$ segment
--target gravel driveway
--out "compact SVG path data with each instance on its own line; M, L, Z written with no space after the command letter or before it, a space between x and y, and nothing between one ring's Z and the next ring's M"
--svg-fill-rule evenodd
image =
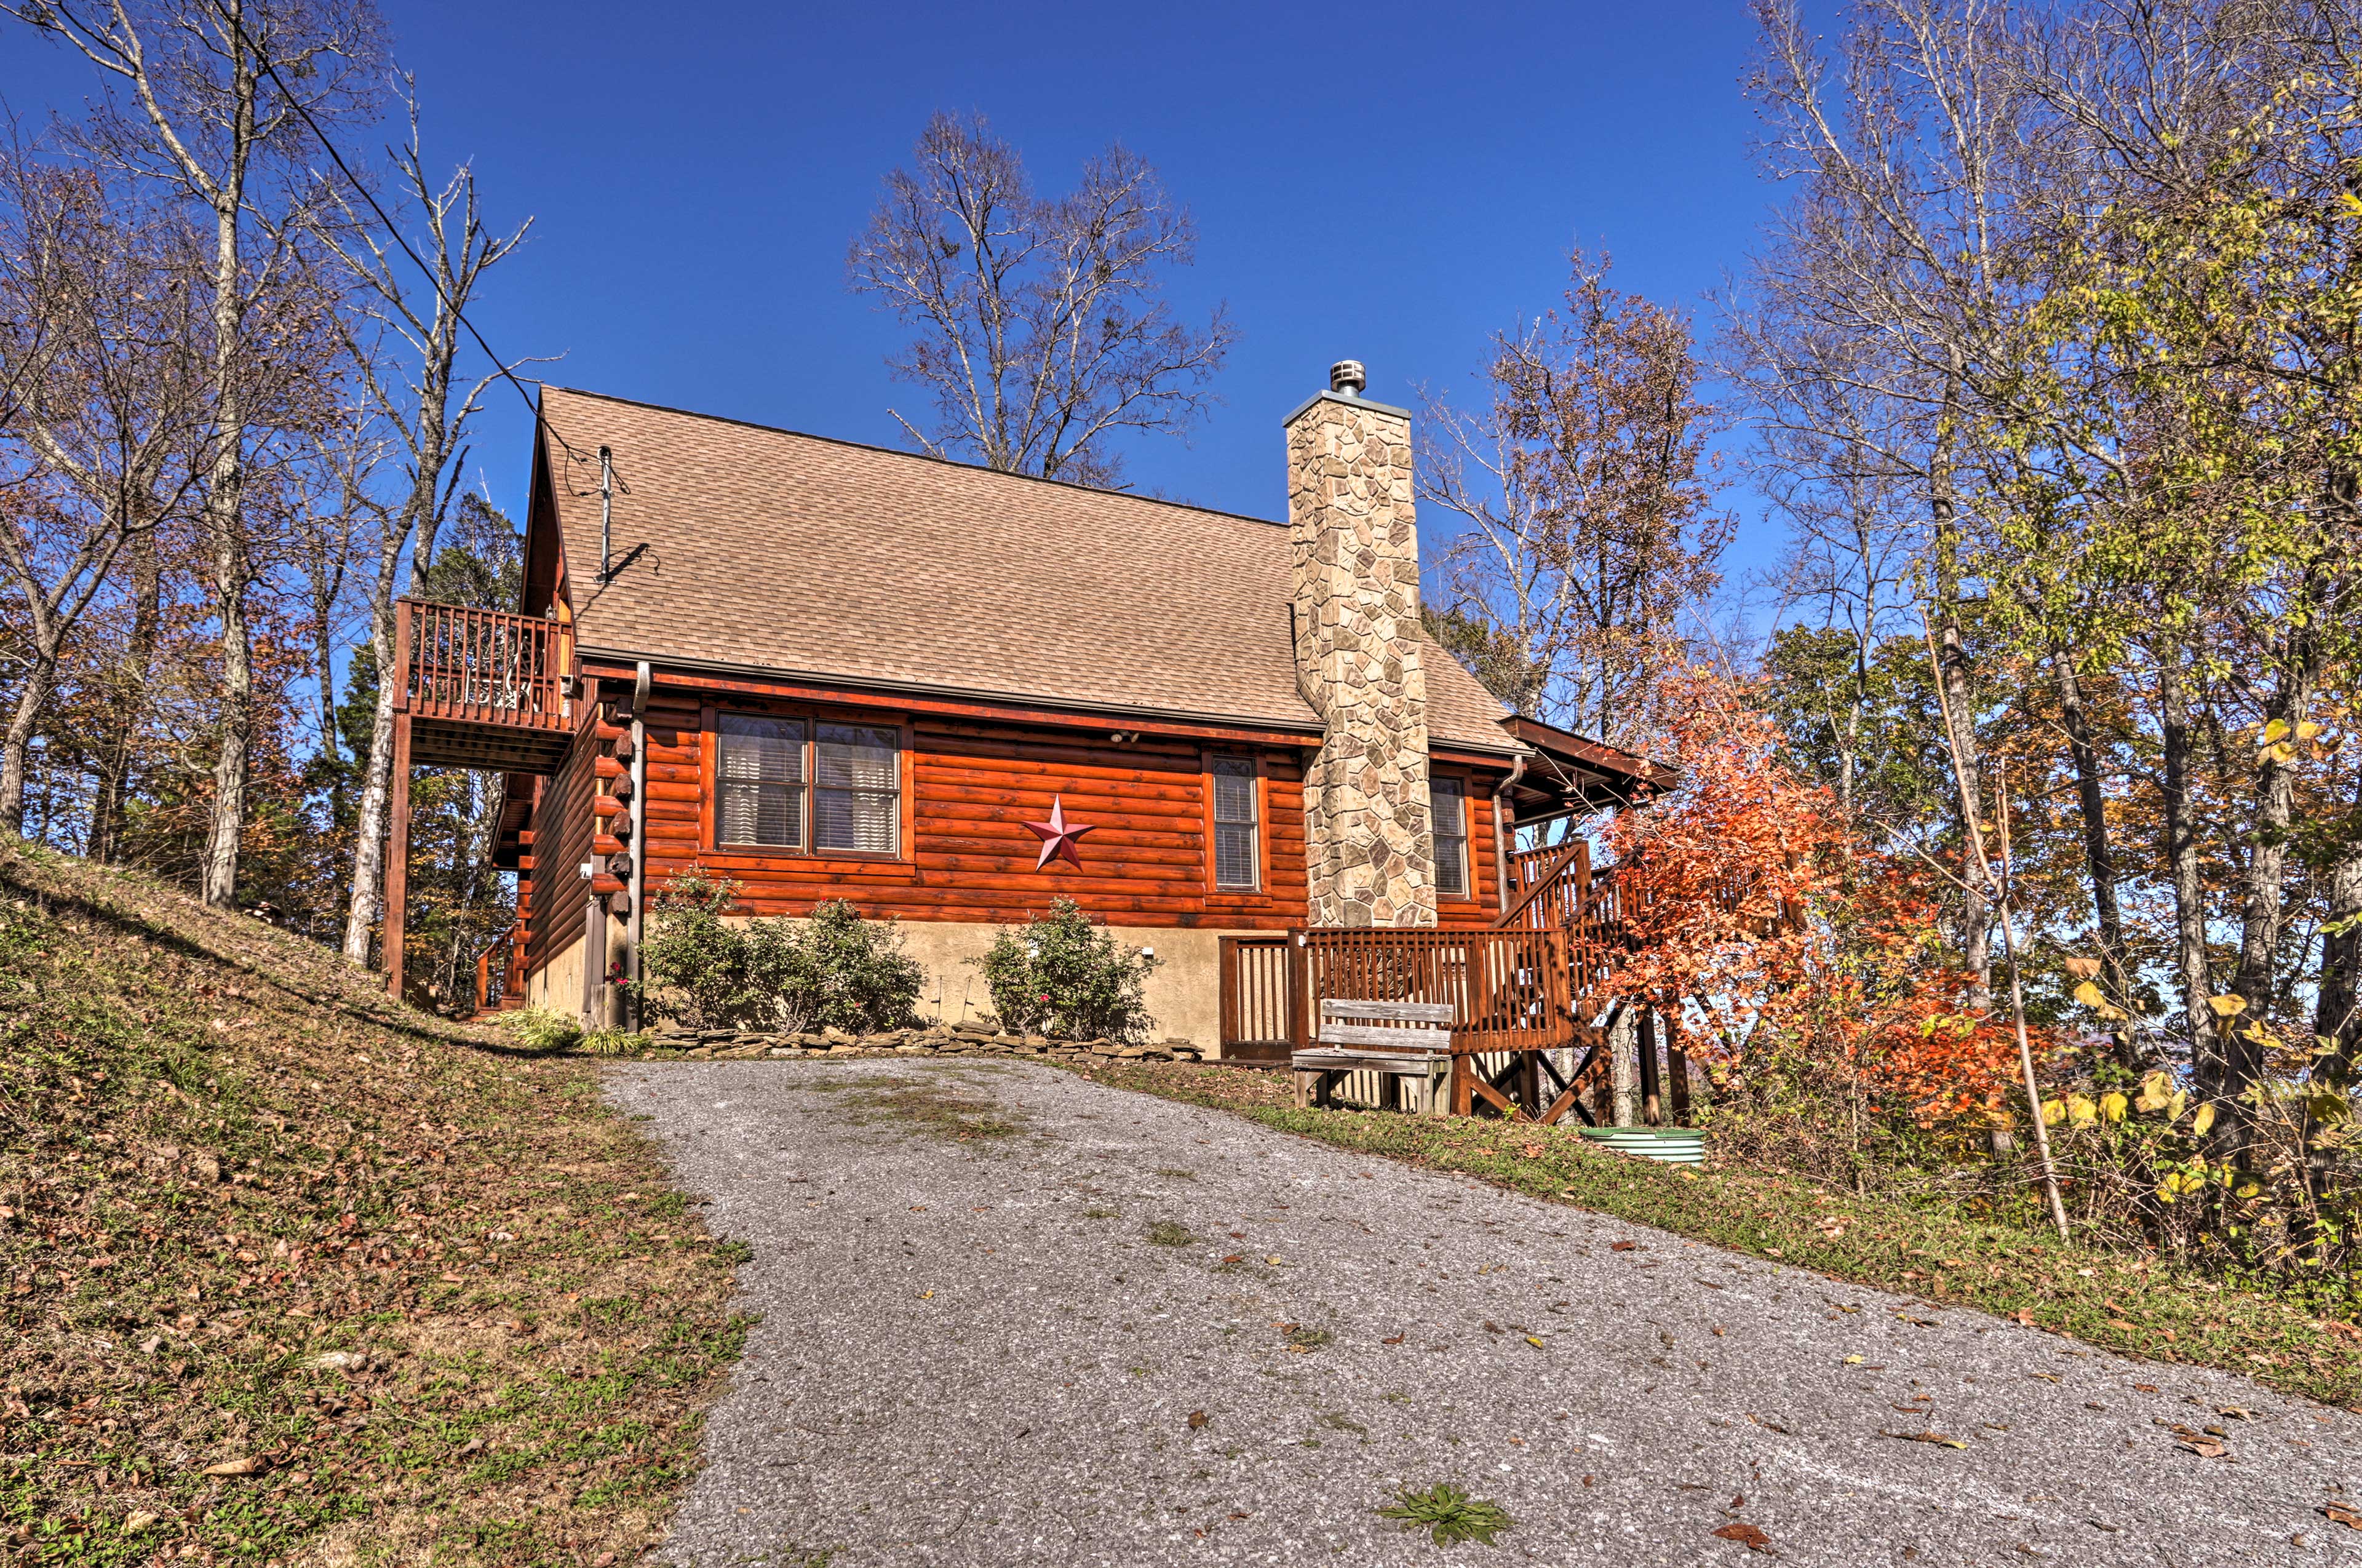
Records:
M705 1465L679 1516L668 1560L685 1565L1147 1563L1742 1562L2071 1564L2362 1563L2362 1533L2323 1517L2324 1504L2362 1505L2362 1419L2278 1397L2233 1376L2122 1359L1971 1312L1935 1309L1608 1219L1378 1161L1030 1065L879 1061L632 1064L611 1073L612 1098L647 1118L714 1231L752 1243L740 1284L761 1322L708 1428ZM1495 1545L1438 1546L1374 1512L1402 1489L1449 1482L1498 1503L1515 1520ZM2224 1429L2228 1452L2209 1459L2179 1447L2172 1427Z

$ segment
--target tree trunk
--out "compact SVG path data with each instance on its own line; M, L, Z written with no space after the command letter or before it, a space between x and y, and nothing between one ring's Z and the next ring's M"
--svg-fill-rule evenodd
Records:
M100 766L89 847L90 858L101 864L113 864L122 856L123 804L130 787L130 773L156 646L160 632L161 569L153 531L142 530L130 542L134 612L130 641L115 677L116 697L106 719L108 728L98 749Z
M22 678L0 753L0 834L14 837L22 834L28 781L29 742L38 726L40 713L53 687L57 660L55 652L37 652Z
M2098 942L2102 951L2104 987L2112 1002L2129 1010L2130 981L2125 964L2122 920L2111 835L2106 821L2103 779L2071 651L2061 650L2054 656L2063 726L2068 735L2075 772L2086 868L2090 877ZM2127 1026L2118 1032L2119 1055L2125 1066L2137 1070L2147 1065L2136 1043L2137 1034Z
M371 958L371 937L383 895L385 850L390 823L390 798L398 681L407 674L393 670L392 604L381 597L372 614L371 643L377 663L378 685L371 733L356 825L355 850L343 952L348 962L367 967Z
M247 555L239 531L237 492L239 482L234 460L227 464L230 496L215 522L223 531L215 539L212 563L223 660L219 750L213 774L214 794L208 836L202 868L202 899L212 907L233 907L238 881L254 720L254 680L249 628L246 613ZM216 482L224 482L223 465L216 464Z
M2331 869L2325 921L2333 929L2323 940L2312 1032L2333 1046L2329 1053L2314 1059L2313 1080L2342 1094L2354 1088L2357 1065L2362 1065L2362 838L2349 834L2344 854ZM2332 1176L2336 1152L2320 1141L2320 1129L2309 1112L2305 1121L2307 1179L2316 1198L2323 1194ZM2357 815L2362 815L2362 794L2357 794Z
M2177 967L2191 1047L2192 1069L2202 1094L2213 1099L2224 1080L2217 1030L2208 1000L2213 989L2207 954L2206 911L2194 805L2190 797L2193 748L2190 699L2179 646L2169 645L2158 653L2164 850L2175 895Z
M1961 777L1963 812L1981 811L1984 796L1969 658L1959 615L1959 529L1949 469L1948 437L1940 438L1931 461L1931 515L1934 536L1934 636L1937 643L1937 679L1940 681L1952 716L1953 745ZM1970 868L1970 856L1964 852L1960 940L1963 966L1974 979L1969 1003L1981 1012L1992 1007L1991 900L1981 867ZM1961 836L1964 847L1974 835L1964 821Z
M2294 770L2266 751L2258 768L2246 866L2241 878L2241 948L2232 989L2246 1000L2246 1010L2231 1021L2223 1047L2222 1120L2235 1126L2235 1157L2245 1158L2252 1119L2240 1097L2264 1074L2266 1046L2251 1035L2268 1023L2277 997L2277 961L2285 906L2285 883L2296 780ZM2291 729L2311 705L2314 672L2313 638L2302 628L2290 631L2279 684L2266 708L2267 722L2279 721Z

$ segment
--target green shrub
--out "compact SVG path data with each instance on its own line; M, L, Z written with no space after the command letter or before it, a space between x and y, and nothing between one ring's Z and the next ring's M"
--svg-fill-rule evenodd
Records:
M1132 1039L1153 1023L1142 1001L1142 984L1160 961L1149 954L1126 949L1087 918L1072 900L1054 899L1050 911L1020 929L1002 928L986 955L969 961L981 970L1003 1027L1069 1038Z
M857 1033L903 1026L915 1021L915 1004L924 978L922 966L901 951L901 934L894 921L866 922L850 901L835 900L820 904L796 934L797 954L785 999L811 1030L832 1026Z
M495 1023L513 1035L522 1048L538 1053L553 1053L569 1049L582 1038L582 1028L573 1016L545 1007L535 1006L496 1015Z
M739 891L738 884L697 870L674 878L653 901L643 948L642 1003L692 1028L839 1029L866 1033L911 1022L924 975L920 965L902 952L900 934L892 922L866 922L846 900L824 901L802 925L784 919L759 919L734 925L723 919Z

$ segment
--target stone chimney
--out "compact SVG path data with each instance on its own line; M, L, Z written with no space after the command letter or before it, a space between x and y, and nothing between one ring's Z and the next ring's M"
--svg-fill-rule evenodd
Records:
M1425 679L1418 637L1418 565L1408 412L1362 398L1365 377L1361 363L1344 359L1330 370L1330 389L1309 400L1286 419L1296 662L1300 690L1324 724L1325 738L1308 770L1305 789L1311 922L1320 926L1429 926L1436 922Z

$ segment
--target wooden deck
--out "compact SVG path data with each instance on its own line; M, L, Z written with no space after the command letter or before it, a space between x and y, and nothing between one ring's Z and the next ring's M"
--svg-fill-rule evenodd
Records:
M551 775L565 761L594 710L575 679L571 627L558 620L405 599L396 604L393 669L396 687L391 809L387 841L381 945L390 990L403 994L412 771L414 767L458 767L521 775ZM522 988L521 955L503 952L497 977L490 973L491 955L480 960L479 999L496 991L495 1001Z
M1611 872L1594 873L1586 845L1515 851L1506 867L1509 904L1492 929L1378 928L1296 930L1283 939L1224 938L1222 956L1223 1058L1278 1066L1315 1047L1311 1022L1328 1003L1354 999L1446 1005L1451 1009L1449 1113L1498 1115L1544 1122L1609 1120L1607 1042L1619 1014L1631 1016L1639 1049L1637 1095L1648 1121L1671 1122L1689 1111L1689 1076L1673 1009L1657 998L1619 996L1609 985L1617 956L1629 941L1624 912L1631 887ZM1390 1109L1398 1101L1387 1074L1372 1072L1362 1102Z

